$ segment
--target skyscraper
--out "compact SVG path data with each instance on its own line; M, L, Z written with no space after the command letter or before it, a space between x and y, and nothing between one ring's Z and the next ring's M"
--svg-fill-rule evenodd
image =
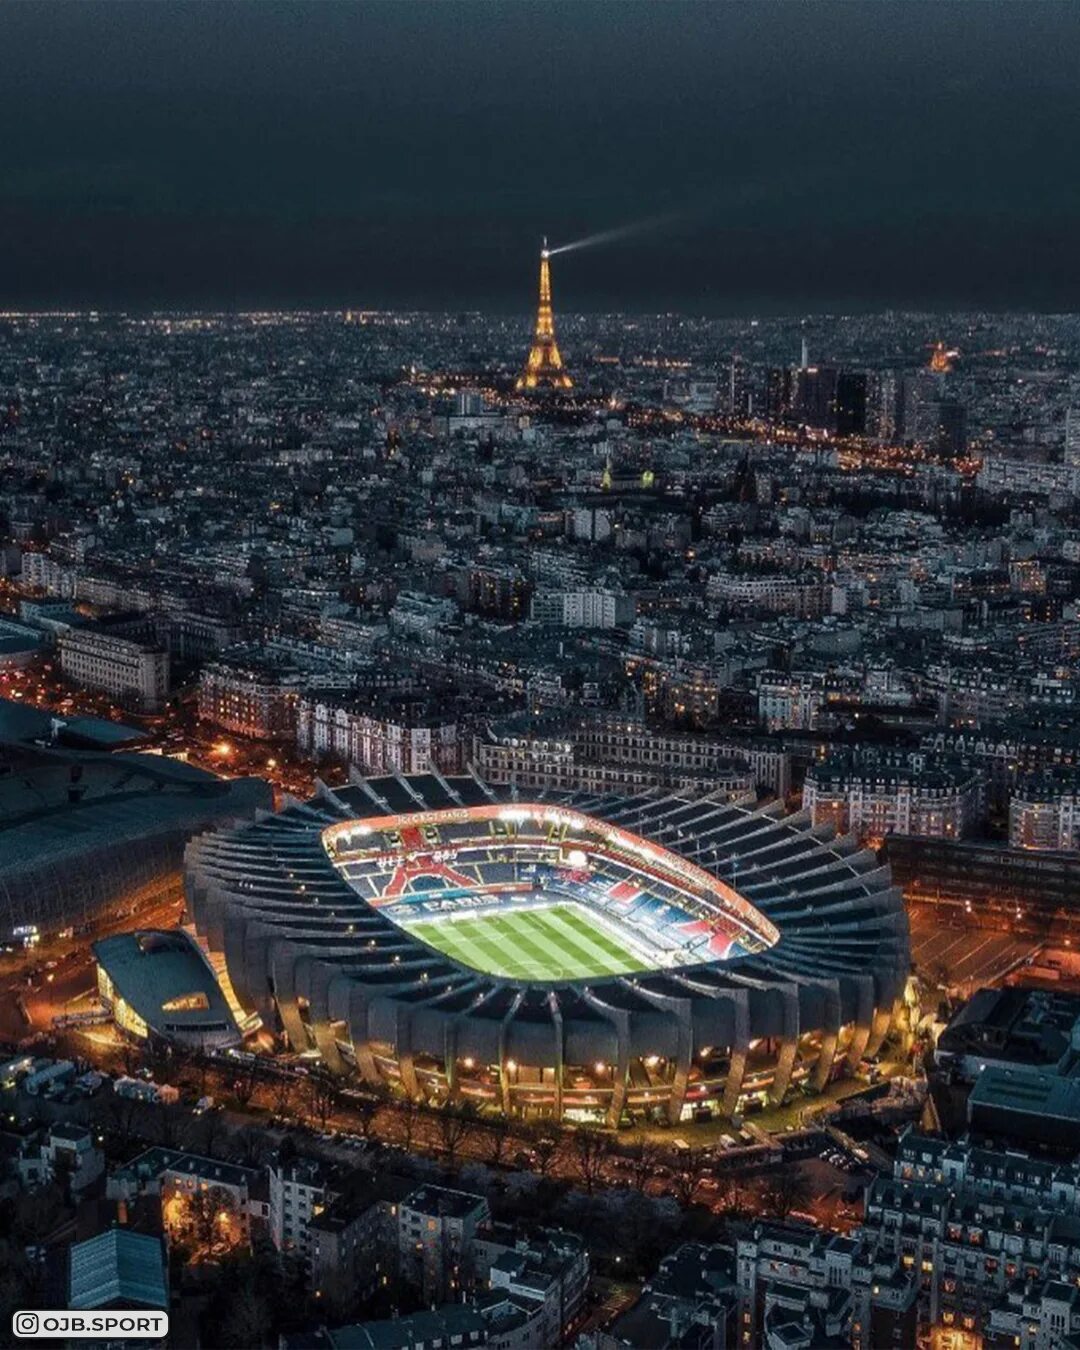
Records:
M835 389L835 429L839 435L863 435L867 428L868 390L868 378L865 372L841 370L837 377Z

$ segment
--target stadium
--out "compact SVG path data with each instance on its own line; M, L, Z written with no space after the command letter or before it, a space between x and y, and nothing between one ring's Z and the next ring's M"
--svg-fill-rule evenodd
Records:
M908 929L900 895L873 855L773 806L758 810L669 795L614 796L550 793L526 803L475 778L426 775L369 779L233 830L204 834L187 847L187 898L190 918L212 958L223 959L238 1001L301 1052L318 1052L332 1070L438 1103L451 1097L515 1116L584 1120L664 1116L673 1122L707 1110L729 1116L755 1102L782 1101L796 1084L817 1090L882 1044L909 971Z

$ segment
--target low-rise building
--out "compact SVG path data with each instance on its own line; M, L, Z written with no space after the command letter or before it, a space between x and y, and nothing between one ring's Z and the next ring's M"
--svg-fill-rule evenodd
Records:
M147 1150L110 1174L105 1192L110 1199L129 1202L144 1194L160 1196L163 1222L167 1233L179 1224L185 1203L190 1197L213 1192L235 1226L236 1236L246 1242L268 1230L269 1206L266 1178L260 1169L223 1161L184 1150L156 1147Z
M231 734L265 740L292 741L296 738L297 708L304 677L296 670L272 661L258 661L246 655L241 659L215 662L203 668L199 679L198 712L200 719Z
M113 1228L85 1241L72 1244L69 1250L66 1307L73 1310L132 1309L168 1310L169 1304L168 1275L163 1244L158 1237L122 1228Z
M582 1338L589 1350L635 1350L642 1345L667 1350L690 1347L694 1350L730 1350L744 1344L739 1331L739 1293L735 1276L735 1253L729 1246L686 1243L664 1258L652 1279L645 1286L638 1301L606 1330L600 1330Z
M279 1159L271 1163L268 1170L269 1190L269 1230L271 1241L278 1251L295 1255L310 1275L318 1236L311 1225L343 1191L348 1174L347 1169L312 1159L298 1159L283 1161Z
M512 1232L495 1229L474 1239L472 1256L473 1278L481 1283L486 1280L491 1295L504 1295L524 1317L519 1326L518 1343L522 1350L541 1349L561 1343L583 1306L588 1287L590 1266L588 1251L583 1240L576 1234L554 1229L545 1230L532 1238L516 1238Z
M918 1282L891 1251L883 1250L872 1234L842 1235L820 1231L805 1224L763 1223L736 1243L736 1262L739 1299L739 1343L744 1346L765 1346L772 1350L833 1344L849 1345L855 1350L901 1350L916 1343Z
M105 1162L103 1150L98 1146L90 1129L80 1124L57 1121L46 1128L35 1132L20 1141L17 1168L21 1183L28 1188L54 1181L66 1185L74 1195L85 1191L103 1175Z
M319 1213L314 1212L309 1224L311 1284L316 1296L325 1300L328 1308L343 1307L358 1297L367 1297L396 1274L398 1265L398 1206L414 1188L412 1182L387 1173L359 1171L343 1186L342 1192Z
M1080 1193L1076 1162L1058 1163L1019 1151L979 1147L965 1140L954 1143L910 1130L901 1138L892 1175L879 1177L868 1187L862 1236L874 1235L880 1253L890 1253L917 1281L919 1323L925 1328L936 1328L957 1345L1002 1344L990 1338L1017 1324L1018 1292L1044 1290L1048 1282L1060 1282L1076 1289L1080 1280ZM1065 1344L1039 1338L1038 1320L1033 1318L1022 1344L1036 1346Z
M811 766L803 784L803 807L810 812L814 827L828 823L841 832L879 839L892 835L957 839L969 833L983 814L983 783L979 772L960 764L942 763L927 765L910 760L863 753L837 754Z
M634 716L599 713L585 717L513 716L489 723L473 740L472 763L485 781L528 789L606 792L632 792L658 786L723 795L735 801L755 794L759 789L784 795L790 787L790 756L781 749L747 738L746 742L659 731Z
M333 755L364 777L389 773L421 773L434 769L444 773L459 773L464 769L471 737L460 704L437 697L373 689L364 695L357 692L338 695L311 692L298 701L297 741L300 751L313 756Z
M113 935L93 943L99 997L121 1031L142 1040L153 1038L202 1050L226 1048L241 1042L242 1032L210 964L196 941L185 931L179 930L143 930Z
M169 653L164 647L145 643L132 638L91 628L69 630L59 638L58 646L61 669L65 677L74 683L105 692L122 704L144 712L153 712L161 709L169 695Z
M427 1302L438 1302L450 1299L474 1282L473 1247L479 1231L491 1221L487 1199L478 1195L444 1187L425 1185L410 1194L398 1207L398 1247L401 1276L419 1290Z
M1080 850L1080 769L1062 769L1025 777L1017 786L1009 798L1009 842L1012 847L1041 850Z

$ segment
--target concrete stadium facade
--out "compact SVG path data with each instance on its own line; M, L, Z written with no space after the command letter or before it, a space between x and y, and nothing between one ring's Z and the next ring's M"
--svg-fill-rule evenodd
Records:
M910 969L909 931L900 893L874 855L774 806L756 810L677 796L594 796L548 793L529 805L470 776L425 775L369 779L235 829L205 834L189 843L185 867L189 916L210 953L222 955L241 1005L284 1033L294 1050L317 1050L331 1070L434 1102L455 1098L514 1116L584 1120L663 1115L674 1122L703 1107L729 1117L755 1099L781 1102L796 1083L818 1089L877 1050L887 1033ZM564 812L571 837L602 834L685 879L700 901L737 917L747 937L724 957L629 974L560 983L501 979L455 961L400 928L363 889L366 870L341 865L371 832L401 844L400 823L517 815L551 826L552 811Z

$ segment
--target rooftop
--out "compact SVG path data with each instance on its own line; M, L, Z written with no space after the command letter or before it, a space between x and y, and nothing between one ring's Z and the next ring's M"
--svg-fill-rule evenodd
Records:
M70 1253L68 1304L72 1309L91 1309L109 1306L168 1308L168 1296L162 1243L158 1238L124 1229L114 1228L84 1242L73 1244Z
M210 1021L235 1025L230 1009L211 968L192 939L184 931L142 930L108 937L93 944L94 957L108 976L118 994L152 1028L167 1021L171 1028L195 1029Z

